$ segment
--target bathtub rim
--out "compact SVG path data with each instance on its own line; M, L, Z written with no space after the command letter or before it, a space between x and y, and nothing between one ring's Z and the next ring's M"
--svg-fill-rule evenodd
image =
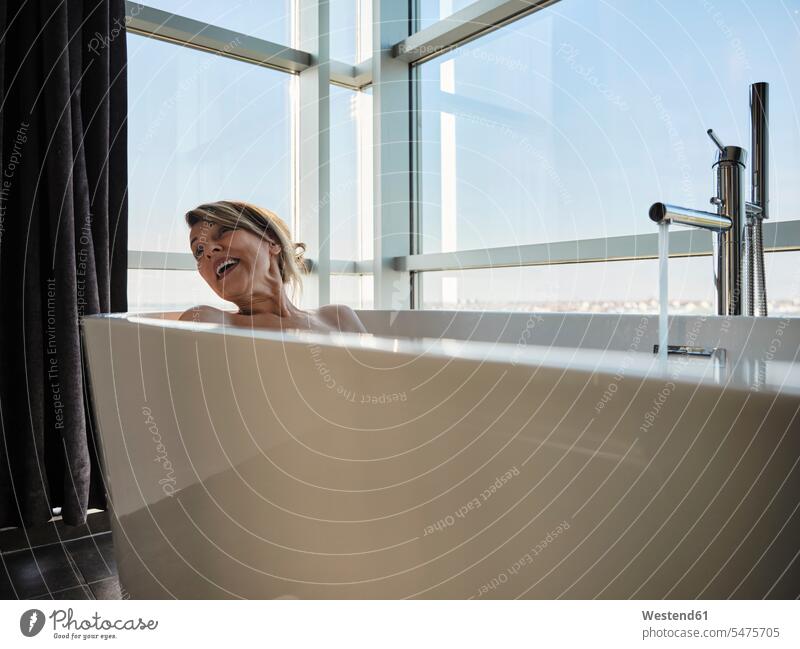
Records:
M116 322L128 327L181 331L187 334L214 334L241 339L300 344L319 347L356 349L376 353L388 353L400 356L501 364L528 367L533 370L549 369L588 374L604 381L619 374L619 368L624 367L625 377L641 381L659 381L726 391L753 392L753 387L744 379L745 369L741 359L736 362L731 373L720 379L712 364L719 361L706 358L679 357L670 358L666 367L658 361L657 356L646 351L628 351L545 345L477 341L446 338L388 336L369 333L339 332L322 333L292 329L285 331L252 328L204 322L192 322L152 316L169 312L127 312L86 315L83 320L93 323ZM800 366L794 362L771 360L769 362L784 379L779 386L771 383L760 386L758 392L780 395L800 394ZM679 373L675 373L674 367L682 365ZM574 315L560 312L552 315ZM506 315L517 312L499 312ZM586 317L592 314L574 314Z

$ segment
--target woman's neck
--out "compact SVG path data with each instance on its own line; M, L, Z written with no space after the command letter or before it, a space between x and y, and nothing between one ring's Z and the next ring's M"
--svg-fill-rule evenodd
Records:
M246 303L237 304L239 311L242 315L254 316L270 314L280 318L288 318L306 313L294 305L286 294L285 290L282 286L276 293L269 292L259 293L255 293L249 297Z

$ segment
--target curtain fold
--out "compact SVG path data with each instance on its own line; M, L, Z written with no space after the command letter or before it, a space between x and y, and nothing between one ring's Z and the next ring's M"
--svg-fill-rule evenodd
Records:
M73 526L85 522L87 508L106 506L81 355L80 317L94 313L127 309L127 158L124 0L5 0L0 7L0 241L0 493L0 526L31 525L48 521L53 507L61 507L64 522Z

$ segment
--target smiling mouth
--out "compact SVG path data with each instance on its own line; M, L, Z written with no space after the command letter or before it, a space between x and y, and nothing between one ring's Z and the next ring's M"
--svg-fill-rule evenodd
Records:
M217 279L221 279L232 271L239 263L239 259L233 258L228 258L223 261L219 263L216 269L216 273Z

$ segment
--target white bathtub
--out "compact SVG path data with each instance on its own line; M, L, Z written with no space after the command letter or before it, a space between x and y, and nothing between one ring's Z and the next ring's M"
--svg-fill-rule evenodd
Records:
M105 472L113 506L113 536L122 587L134 598L698 598L797 597L800 593L800 424L796 416L800 400L800 320L674 317L670 342L726 349L714 358L671 357L665 369L651 353L657 337L656 317L561 314L360 311L370 335L281 334L174 321L175 314L97 316L84 319L84 336Z

